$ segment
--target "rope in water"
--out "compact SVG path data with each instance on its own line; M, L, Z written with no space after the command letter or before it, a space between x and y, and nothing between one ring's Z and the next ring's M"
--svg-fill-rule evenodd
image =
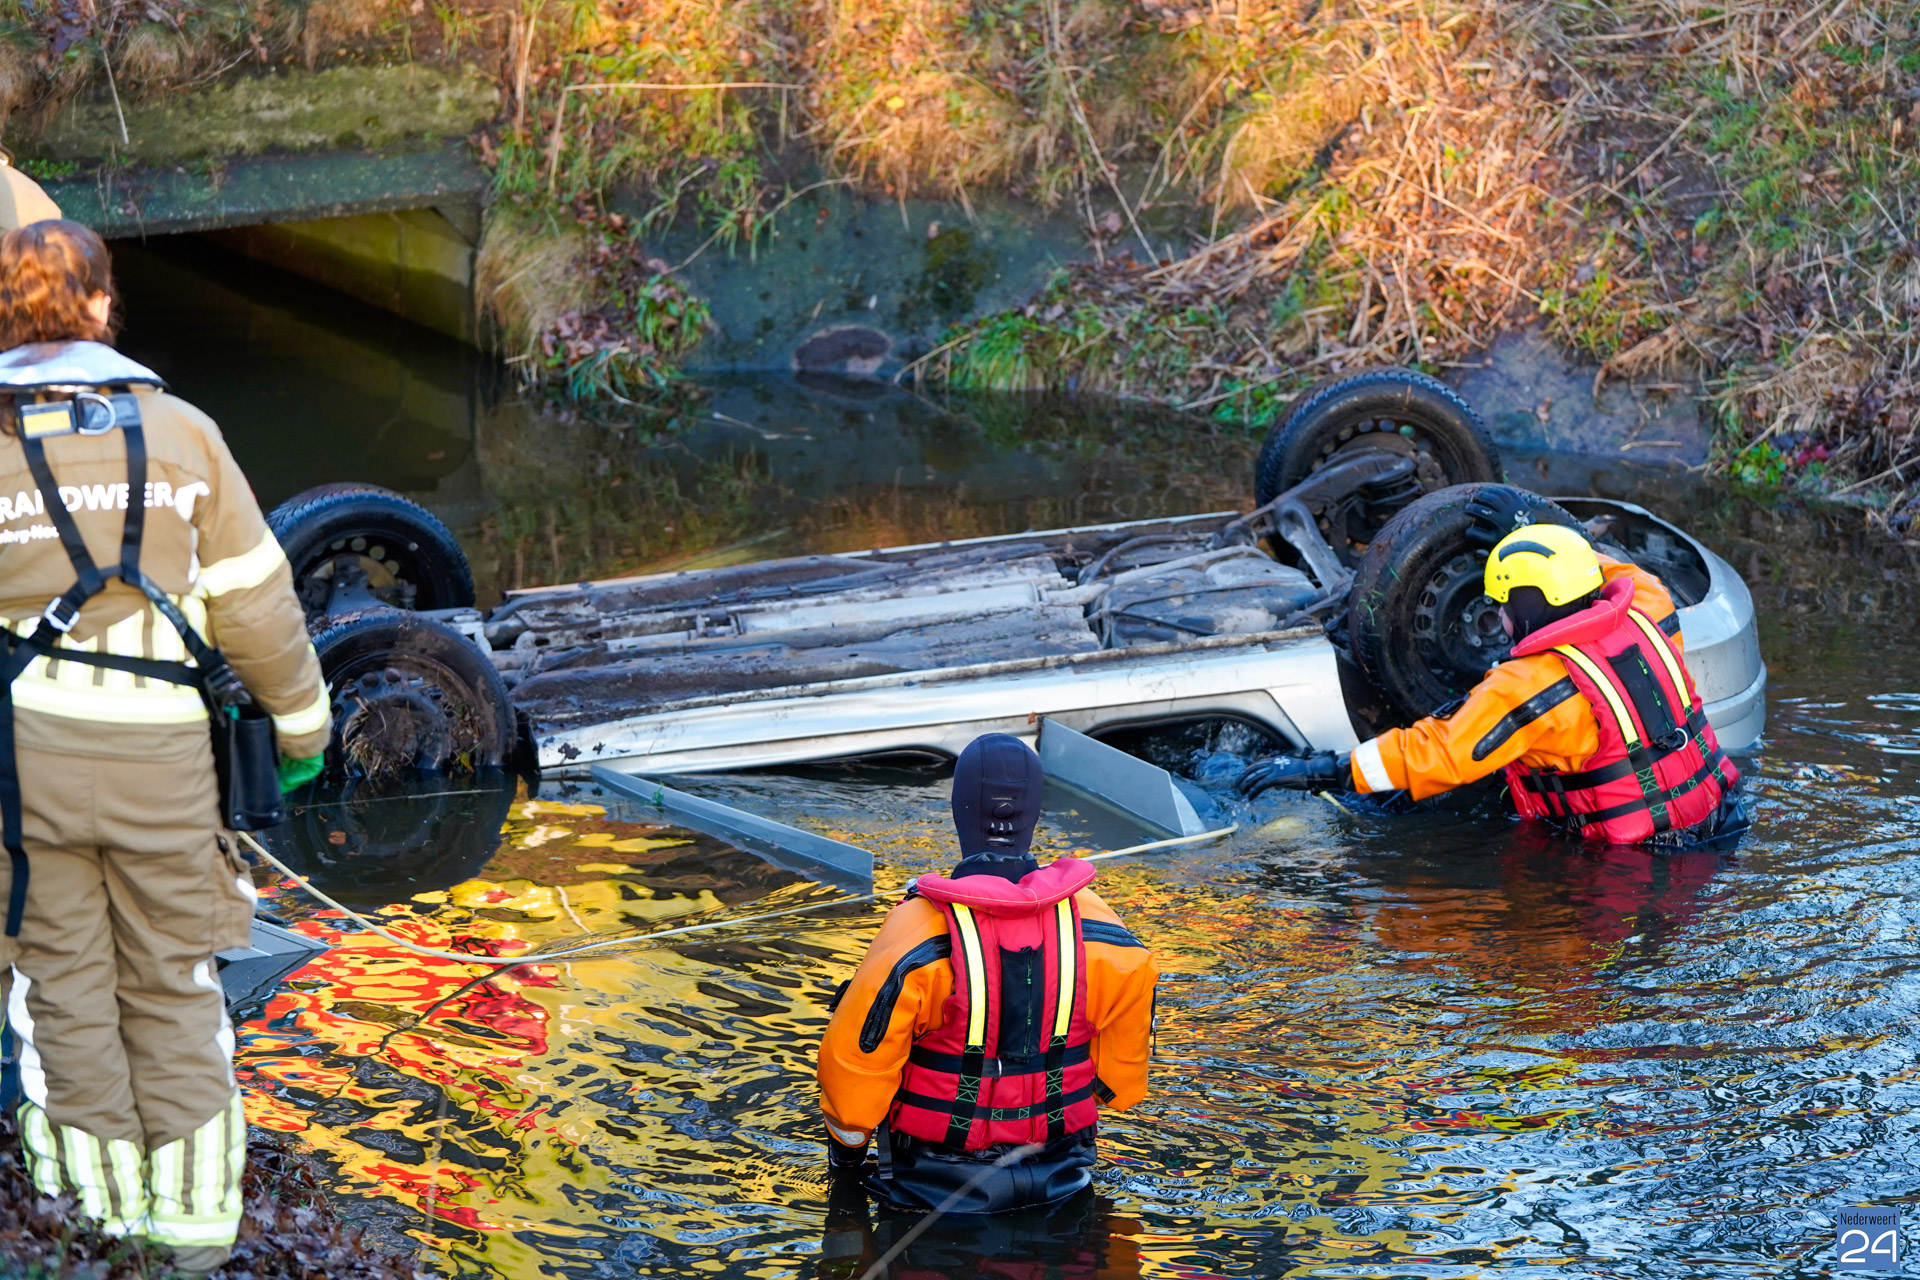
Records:
M826 907L874 900L876 894L849 896L768 912L682 926L635 935L622 935L554 951L535 951L505 958L428 948L398 936L330 897L268 850L248 832L238 832L239 840L323 905L339 912L361 928L405 949L428 958L452 960L462 963L507 967L553 961L613 947L630 947L654 940L778 918ZM1227 836L1237 830L1237 824L1203 833L1157 841L1086 856L1081 860L1092 862L1198 843Z
M1081 860L1091 862L1205 842L1231 835L1238 830L1238 823L1199 834L1167 839L1085 856Z
M338 911L365 930L407 950L429 958L454 960L463 963L507 967L552 961L612 947L630 947L653 940L760 921L826 907L873 900L874 894L850 896L769 912L683 926L634 935L622 935L556 951L535 951L511 957L496 957L428 948L400 937L326 895L275 856L247 832L239 832L239 839L324 906Z

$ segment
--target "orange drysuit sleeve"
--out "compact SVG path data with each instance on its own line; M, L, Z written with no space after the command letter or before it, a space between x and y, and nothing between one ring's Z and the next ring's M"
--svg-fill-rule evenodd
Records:
M820 1045L817 1068L823 1114L835 1137L845 1145L862 1146L891 1110L914 1041L940 1027L954 978L947 927L940 909L916 896L893 908L836 1006ZM1096 1074L1115 1095L1108 1106L1125 1110L1145 1096L1156 968L1150 951L1126 930L1110 907L1090 889L1075 895L1081 913L1087 966L1087 1014L1096 1031L1090 1050Z
M1125 1110L1145 1097L1158 969L1150 950L1123 927L1116 913L1090 888L1077 894L1087 961L1087 1010L1096 1030L1091 1050L1096 1076L1114 1095L1104 1105L1114 1110Z
M1356 747L1350 764L1354 788L1363 794L1405 788L1416 801L1479 780L1516 761L1528 767L1578 771L1598 748L1598 728L1592 709L1567 677L1564 661L1550 652L1509 660L1494 667L1450 716L1429 716L1403 729L1393 729ZM1656 623L1675 612L1671 596L1661 582L1646 570L1602 556L1601 568L1608 582L1625 575L1635 582L1634 608Z
M822 1109L831 1132L845 1145L861 1146L889 1113L915 1039L938 1027L954 978L947 925L940 910L924 899L912 896L892 909L835 1008L819 1049L817 1069Z

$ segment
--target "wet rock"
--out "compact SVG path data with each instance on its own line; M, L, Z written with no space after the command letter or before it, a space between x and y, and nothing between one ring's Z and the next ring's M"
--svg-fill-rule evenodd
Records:
M1688 374L1649 374L1633 380L1609 377L1594 396L1599 364L1561 347L1535 326L1502 334L1485 352L1479 365L1458 371L1448 380L1478 409L1502 450L1593 454L1644 463L1696 465L1706 460L1711 427L1699 411L1697 382Z
M814 334L796 349L793 359L795 369L812 372L872 373L882 365L892 350L892 339L885 333L868 326L835 326Z

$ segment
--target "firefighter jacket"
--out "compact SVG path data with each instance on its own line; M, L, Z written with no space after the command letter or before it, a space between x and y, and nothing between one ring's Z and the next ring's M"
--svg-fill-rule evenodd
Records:
M16 432L0 432L0 621L20 634L30 632L51 601L73 586L76 572L47 515L48 502L64 503L98 564L118 562L125 514L132 501L145 507L140 568L175 603L202 637L223 651L252 696L273 718L280 751L291 757L314 756L325 750L332 722L328 696L292 585L290 567L214 422L193 406L159 389L136 387L148 458L145 493L129 493L126 443L120 431L52 436L43 442L58 492L43 493L33 478ZM63 754L155 761L204 760L208 735L206 708L199 690L121 671L58 661L58 647L177 662L189 657L178 633L135 587L112 580L86 604L52 656L34 660L12 686L18 738L22 745Z
M1049 1131L1045 1093L1069 1099L1055 1128L1073 1132L1092 1128L1095 1098L1120 1111L1144 1098L1157 968L1152 956L1090 887L1092 867L1075 859L1062 859L1012 884L995 876L923 879L943 901L915 894L894 908L837 1003L819 1051L818 1072L823 1110L833 1136L846 1146L862 1146L883 1121L903 1133L972 1150L1007 1141L1038 1140ZM969 891L1025 892L1031 908L1021 913ZM981 1105L959 1115L949 1104L971 1087ZM1030 948L1006 926L1022 919L1037 926ZM1054 997L1060 990L1073 992L1072 1006L1062 1007Z
M0 231L12 230L38 221L61 218L62 214L58 207L33 180L13 167L4 157L0 155Z
M1593 708L1569 677L1567 659L1552 651L1512 658L1495 666L1450 715L1426 717L1405 728L1391 730L1359 745L1353 753L1350 764L1354 788L1363 794L1404 788L1416 801L1474 782L1516 763L1524 771L1580 771L1601 747L1601 730ZM1670 638L1677 655L1681 646L1673 599L1655 576L1635 566L1601 557L1602 572L1609 584L1623 579L1632 582L1632 607Z

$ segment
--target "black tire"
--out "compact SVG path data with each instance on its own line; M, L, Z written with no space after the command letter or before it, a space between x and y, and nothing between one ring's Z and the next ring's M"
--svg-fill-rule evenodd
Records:
M329 766L350 777L387 778L410 772L470 772L509 766L515 756L516 720L506 687L493 663L466 636L436 621L400 611L380 610L334 621L313 640L328 686L334 714L334 735L329 750Z
M293 799L289 821L272 830L266 841L274 853L328 894L353 908L374 909L404 902L419 893L445 889L477 876L499 849L504 824L517 793L518 780L502 770L481 771L470 790L449 790L443 777L412 775L383 784L350 783L344 788L309 788Z
M1429 714L1468 692L1512 647L1498 622L1497 607L1483 592L1486 552L1468 543L1466 503L1488 485L1468 483L1420 496L1386 523L1359 562L1349 597L1348 640L1353 658L1403 724ZM1575 517L1546 498L1519 489L1539 514L1539 522L1581 527Z
M1305 392L1269 435L1256 464L1255 501L1261 506L1334 461L1362 450L1387 450L1414 458L1420 489L1430 493L1457 484L1500 481L1503 473L1498 451L1477 412L1458 393L1432 377L1412 370L1385 368L1334 377ZM1361 500L1351 499L1328 510L1320 520L1323 535L1344 562L1353 566L1379 529L1378 519Z
M296 590L311 619L325 615L333 577L343 563L355 564L366 573L372 600L392 608L430 610L472 607L476 598L470 565L456 538L433 513L393 491L367 484L337 483L314 487L280 504L267 516L267 523L289 558Z

